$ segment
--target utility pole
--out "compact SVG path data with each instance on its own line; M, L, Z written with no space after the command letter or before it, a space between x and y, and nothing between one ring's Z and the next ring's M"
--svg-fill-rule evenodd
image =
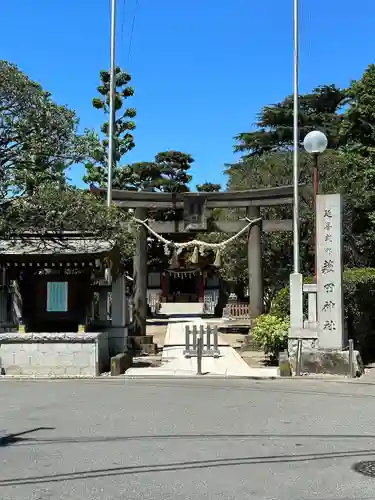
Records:
M115 106L116 84L116 63L115 59L116 41L116 0L111 0L111 17L110 40L110 87L109 120L109 135L108 158L108 170L107 193L107 204L109 208L112 203L112 191L113 169L115 162L114 139L116 112Z
M299 105L298 101L299 95L299 26L299 0L294 0L293 15L293 36L294 40L293 55L293 189L294 192L293 201L293 273L297 275L300 271L299 236L299 194L298 190L299 184Z
M294 40L293 49L293 272L290 276L290 311L291 331L292 337L300 337L300 331L303 327L303 278L300 272L300 251L299 247L300 243L299 232L299 104L298 100L299 94L299 14L299 0L293 0L293 36Z

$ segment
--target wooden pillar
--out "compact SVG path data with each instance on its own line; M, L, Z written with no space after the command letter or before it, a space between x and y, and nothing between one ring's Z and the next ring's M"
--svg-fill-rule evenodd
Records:
M13 281L12 292L12 322L18 324L22 322L23 316L22 318L23 307L21 294L19 288L19 286L16 280Z
M261 315L264 309L263 286L262 260L261 237L261 223L251 226L249 231L248 242L248 269L249 291L250 304L249 302L250 319L254 319ZM247 214L248 218L252 220L260 217L260 207L248 207Z
M147 231L145 227L141 225L139 225L136 231L136 243L134 259L133 286L133 335L136 336L146 335L147 301ZM137 208L135 211L135 217L141 220L145 220L147 217L147 208Z
M166 302L167 292L167 277L165 272L163 272L161 278L162 276L162 295L161 299L162 302Z
M1 331L2 327L3 324L8 322L8 313L7 309L8 293L6 287L0 287L0 329Z
M100 289L99 292L99 319L105 322L108 318L107 309L107 296L108 294L106 289Z
M204 275L202 271L199 274L199 302L204 302Z

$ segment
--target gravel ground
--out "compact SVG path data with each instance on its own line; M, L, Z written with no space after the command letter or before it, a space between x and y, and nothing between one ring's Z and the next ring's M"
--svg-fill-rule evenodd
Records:
M100 380L33 381L17 380L0 380L1 421L0 426L0 498L5 500L95 500L142 500L211 499L324 500L374 500L375 494L375 433L374 426L375 404L375 385L304 380L251 381L247 380L143 380L104 379Z

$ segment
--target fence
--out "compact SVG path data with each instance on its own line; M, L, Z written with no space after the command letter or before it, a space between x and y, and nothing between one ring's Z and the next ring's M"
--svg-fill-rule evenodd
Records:
M155 313L159 312L161 306L160 295L149 295L148 298L148 303L150 307L152 313Z
M160 303L160 296L155 295L149 296L147 300L153 314L159 312L161 304ZM125 302L128 312L128 323L132 323L133 319L133 305L132 296L126 294L125 298ZM110 291L107 296L107 316L109 320L111 319L112 299L112 294Z
M218 303L210 296L205 296L204 298L203 311L204 313L209 314L214 314L216 305Z
M207 314L214 314L215 312L215 308L218 302L219 295L219 291L217 290L206 290L204 294L203 312Z
M317 284L303 284L303 294L307 294L308 300L308 311L307 318L304 322L303 326L305 329L316 330L317 328Z
M201 341L201 348L202 346L201 356L206 357L220 357L220 352L218 346L218 331L217 326L205 325L199 325L199 330L196 325L185 327L185 345L184 356L188 358L191 357L199 357L200 352L198 348L199 340Z
M222 317L225 319L234 320L241 319L245 319L250 320L249 308L249 304L233 303L229 303L224 308Z

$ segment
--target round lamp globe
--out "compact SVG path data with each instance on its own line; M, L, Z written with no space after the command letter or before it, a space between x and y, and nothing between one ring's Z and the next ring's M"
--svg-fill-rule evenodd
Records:
M328 139L324 133L320 131L310 131L305 137L303 143L305 149L308 153L312 154L316 154L323 153L327 147L328 143Z

